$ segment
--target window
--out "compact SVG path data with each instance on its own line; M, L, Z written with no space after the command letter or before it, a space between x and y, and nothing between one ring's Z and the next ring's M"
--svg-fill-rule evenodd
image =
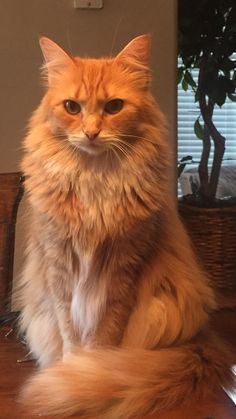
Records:
M201 140L197 138L194 132L194 123L199 115L200 111L197 103L195 103L194 94L190 89L186 92L183 90L181 84L178 87L178 160L188 155L192 155L195 164L186 165L185 172L191 169L196 171L200 159L202 148L202 144ZM221 109L216 104L214 112L213 119L218 130L226 139L226 148L224 156L223 167L222 172L225 166L235 166L235 172L236 170L236 102L233 102L228 99L227 100ZM198 75L198 71L196 68L192 73L194 80L197 81ZM185 194L185 192L181 190L180 185L178 185L178 196ZM212 153L209 163L212 161ZM180 60L178 65L181 65Z

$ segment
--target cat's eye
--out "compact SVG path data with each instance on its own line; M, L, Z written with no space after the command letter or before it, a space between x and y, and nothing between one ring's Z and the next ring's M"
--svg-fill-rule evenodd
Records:
M71 100L66 100L63 102L65 110L70 114L75 115L81 112L81 107L79 103L75 101Z
M115 99L111 100L106 103L104 108L105 112L111 114L115 114L121 111L122 107L123 109L124 101L121 99Z

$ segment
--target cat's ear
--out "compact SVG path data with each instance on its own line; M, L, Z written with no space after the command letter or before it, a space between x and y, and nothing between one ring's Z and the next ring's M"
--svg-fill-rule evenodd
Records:
M116 60L123 61L129 63L138 64L147 67L149 66L150 53L151 43L151 35L149 34L145 34L135 38L117 55Z
M43 68L47 74L49 85L52 80L56 77L64 70L73 64L73 59L59 46L53 41L46 37L40 37L39 42L44 58L45 62Z

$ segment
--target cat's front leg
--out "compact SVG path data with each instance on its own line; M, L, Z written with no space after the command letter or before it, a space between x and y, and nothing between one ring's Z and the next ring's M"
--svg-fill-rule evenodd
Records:
M128 275L122 270L118 273L113 271L111 266L108 271L102 278L98 278L95 282L97 286L94 288L93 293L90 293L87 313L87 318L89 319L94 318L94 326L90 324L90 331L82 342L86 346L94 348L97 347L107 347L118 346L121 344L125 330L129 321L129 318L134 308L137 294L137 288L133 277Z
M125 330L129 320L130 315L132 311L133 305L133 299L131 294L130 301L122 301L119 297L109 302L105 313L94 335L90 337L89 347L116 347L120 345L122 341Z
M45 249L48 267L47 274L49 290L50 290L51 302L54 310L63 344L63 357L67 356L73 350L73 346L78 342L78 331L76 331L71 318L71 313L72 291L79 276L79 262L78 258L74 253L72 244L70 239L65 239L60 236L59 232L53 229L50 232L48 227L47 233L47 237L45 237Z
M19 330L25 337L27 344L32 355L37 361L38 365L42 367L46 367L62 357L62 341L59 330L57 320L51 298L50 291L48 287L47 274L47 262L45 254L40 243L31 240L28 247L28 254L21 277L19 281L19 288L15 290L15 302L21 312L19 322Z
M50 268L49 282L49 286L51 295L52 303L54 309L58 324L59 329L63 344L63 358L71 353L74 345L78 339L78 334L76 337L76 332L73 325L71 318L71 293L70 288L67 283L71 281L67 273L64 269L60 269L60 264L58 261L57 264Z

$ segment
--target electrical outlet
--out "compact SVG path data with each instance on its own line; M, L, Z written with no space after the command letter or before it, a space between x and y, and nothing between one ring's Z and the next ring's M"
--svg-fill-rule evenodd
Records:
M74 8L89 9L101 9L103 6L103 0L74 0Z

